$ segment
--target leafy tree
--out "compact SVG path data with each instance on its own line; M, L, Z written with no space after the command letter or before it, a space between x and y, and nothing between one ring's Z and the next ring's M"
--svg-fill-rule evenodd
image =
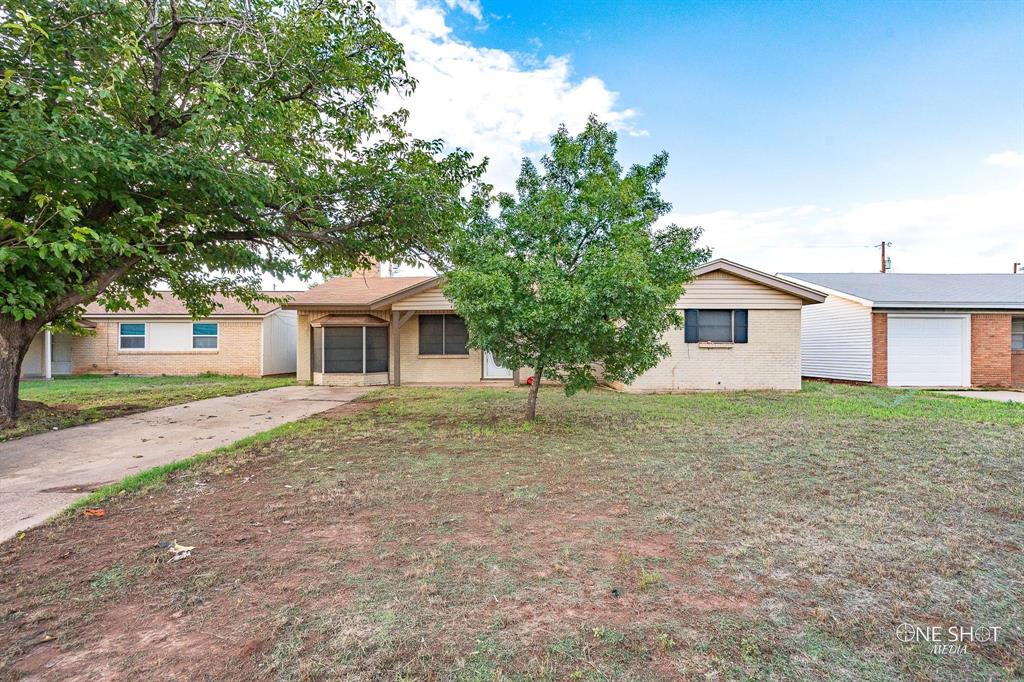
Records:
M379 259L405 261L435 252L467 214L459 193L481 173L464 151L442 155L442 142L411 139L404 131L405 113L383 113L378 100L386 92L408 93L415 85L405 70L402 47L380 25L369 2L343 0L9 0L0 9L0 425L15 416L20 365L32 338L45 326L74 329L85 304L95 299L114 309L132 307L151 295L157 282L166 282L197 317L211 312L211 293L224 293L249 303L259 298L260 274L336 273Z
M444 290L468 325L471 345L491 351L507 367L533 367L535 379L529 394L526 419L535 419L537 395L543 378L560 381L568 394L593 387L602 373L605 379L629 383L670 353L660 338L667 329L682 322L674 307L694 266L708 259L708 251L694 247L701 231L672 225L656 230L654 224L671 206L661 199L656 186L664 177L668 156L661 152L647 165L635 165L626 174L615 159L617 135L592 117L583 132L574 138L563 126L551 139L552 151L541 160L541 169L524 159L515 194L498 195L496 216L485 193L478 193L469 229L455 241Z

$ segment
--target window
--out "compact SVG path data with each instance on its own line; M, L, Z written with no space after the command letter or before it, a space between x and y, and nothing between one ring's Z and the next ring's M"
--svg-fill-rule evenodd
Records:
M314 330L312 360L313 372L359 374L364 373L387 372L389 355L387 326L339 326L337 327L323 327Z
M1011 348L1014 350L1024 350L1024 317L1012 318Z
M145 323L119 323L119 348L124 349L145 349L146 345L146 327Z
M467 355L468 332L463 319L456 315L419 315L419 355Z
M719 310L687 309L684 314L685 343L709 342L732 343L748 343L748 310Z
M193 323L192 328L192 349L218 349L218 339L219 327L218 323Z

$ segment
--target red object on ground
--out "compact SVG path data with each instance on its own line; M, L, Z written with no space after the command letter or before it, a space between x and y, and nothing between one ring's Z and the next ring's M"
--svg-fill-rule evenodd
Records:
M101 518L105 517L105 510L101 508L87 508L82 511L84 516L95 518Z
M530 386L532 386L534 382L534 376L531 376L526 379L526 384Z

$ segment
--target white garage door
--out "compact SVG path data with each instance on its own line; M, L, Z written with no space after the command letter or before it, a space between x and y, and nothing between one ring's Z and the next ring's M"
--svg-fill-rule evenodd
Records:
M890 386L969 386L970 380L969 362L970 358L969 346L970 340L969 318L965 316L944 317L932 316L897 316L889 314L888 319L888 382Z

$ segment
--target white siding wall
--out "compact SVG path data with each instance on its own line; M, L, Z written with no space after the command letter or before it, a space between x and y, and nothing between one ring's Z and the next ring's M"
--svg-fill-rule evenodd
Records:
M872 377L872 328L871 311L869 307L854 301L831 295L823 303L804 307L802 313L801 344L802 372L804 376L871 382Z
M296 329L297 313L292 310L277 310L264 318L262 328L262 365L261 374L266 375L296 373L296 343L297 333Z

